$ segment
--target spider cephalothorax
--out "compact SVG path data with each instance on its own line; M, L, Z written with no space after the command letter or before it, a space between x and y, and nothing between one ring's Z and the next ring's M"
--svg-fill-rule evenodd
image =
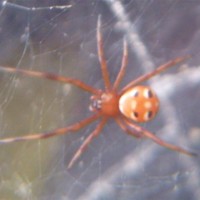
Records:
M106 116L111 117L113 117L119 114L119 95L113 92L102 92L98 95L94 95L90 98L92 102L91 103L90 107L89 107L91 111L94 111L102 113Z
M180 57L170 61L151 72L143 75L128 83L125 87L118 91L119 85L124 75L128 60L128 48L125 40L124 39L122 64L120 70L114 83L111 85L103 48L103 44L101 30L101 18L99 15L97 26L97 37L98 55L101 66L102 75L105 87L104 90L94 88L89 85L84 83L80 80L48 73L11 68L12 67L0 67L1 71L18 73L30 76L44 78L75 85L81 89L92 94L91 99L90 109L93 113L91 116L86 118L81 121L69 126L45 133L31 134L30 135L13 138L8 138L0 140L0 144L9 143L19 141L39 139L43 139L55 136L77 131L95 121L99 119L99 123L92 133L86 138L69 163L68 167L69 169L81 155L94 138L99 135L109 118L113 118L119 126L125 133L138 138L145 137L149 138L158 144L172 150L192 156L197 155L180 147L173 145L162 140L149 131L133 122L147 122L155 116L159 107L159 100L151 88L147 86L137 86L142 82L146 81L152 77L160 73L168 68L187 60L188 56Z

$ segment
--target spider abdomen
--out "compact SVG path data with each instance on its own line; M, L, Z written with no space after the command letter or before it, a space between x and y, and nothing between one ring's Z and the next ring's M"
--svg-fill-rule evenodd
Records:
M156 95L152 89L150 87L146 86L136 86L126 92L120 97L119 102L119 109L122 114L128 118L133 120L137 122L146 122L154 118L159 108L159 101Z

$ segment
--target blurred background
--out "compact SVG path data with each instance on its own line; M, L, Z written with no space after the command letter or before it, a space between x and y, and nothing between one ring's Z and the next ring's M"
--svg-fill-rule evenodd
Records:
M104 0L100 1L88 0L43 0L22 0L4 1L0 0L0 65L30 70L49 72L79 79L97 88L104 88L97 54L96 27L98 15L102 16L102 30L104 41L104 45L111 81L115 81L121 62L123 37L127 38L129 49L129 64L121 87L141 75L176 57L190 54L192 58L152 79L146 84L150 84L157 93L161 101L160 112L154 120L148 123L140 125L151 131L164 140L200 154L200 58L199 54L200 38L200 5L198 0L168 0L164 1L154 0L125 0L121 1ZM67 170L68 163L85 138L95 127L95 123L78 132L48 139L0 145L0 199L13 200L33 199L48 200L140 200L166 200L170 199L179 200L200 200L200 159L188 157L159 146L148 139L139 140L126 135L111 119L98 138L94 140L87 150L75 164L72 169ZM0 72L0 138L13 137L48 131L67 126L90 115L88 107L90 102L90 94L68 84L14 74Z

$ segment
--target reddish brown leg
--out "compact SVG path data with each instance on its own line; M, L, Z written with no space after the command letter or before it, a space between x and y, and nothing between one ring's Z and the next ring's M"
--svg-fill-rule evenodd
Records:
M107 121L107 118L103 118L101 121L92 133L88 136L80 147L76 152L70 162L68 166L68 169L72 167L75 162L82 154L86 149L90 143L91 143L94 138L98 136L103 128Z
M132 129L128 128L130 127L126 125L128 124L124 123L124 121L120 118L115 118L116 123L119 125L122 130L128 134L137 138L140 138L144 136L142 134L137 132Z
M4 67L0 66L0 71L9 72L17 73L34 77L44 78L60 82L72 84L86 91L94 94L98 94L98 90L84 83L79 80L62 76L57 75L50 73L41 72L35 71L31 71L27 70L19 69L8 67Z
M96 114L91 116L81 121L69 126L62 128L57 129L51 132L43 133L39 133L37 134L33 133L29 135L19 137L15 137L2 139L0 140L0 144L10 143L12 142L25 141L29 140L44 139L51 137L52 137L65 134L68 132L73 132L77 131L82 128L86 126L96 120L100 117L100 114L98 113Z
M121 67L117 77L114 84L113 89L116 91L118 89L119 85L120 84L122 79L124 76L128 61L128 52L127 43L125 39L124 38L123 45L123 53Z
M175 59L170 61L165 64L162 65L153 71L144 75L141 76L131 82L124 87L120 92L120 94L122 94L129 89L135 85L136 85L147 80L156 75L167 69L180 63L184 61L189 58L191 57L187 55L188 56L180 57L179 57Z
M102 75L104 81L105 87L106 90L110 90L111 86L109 78L109 74L108 72L107 65L104 53L103 46L103 42L101 30L101 17L99 14L98 18L97 27L97 40L98 52L98 56L101 67Z
M140 133L154 141L156 143L160 145L161 146L163 146L174 151L175 151L191 156L197 156L197 154L186 150L182 148L166 142L162 140L156 136L152 133L142 127L139 126L135 124L130 122L129 120L125 119L124 122L128 124L127 125L133 128L133 129L139 133Z

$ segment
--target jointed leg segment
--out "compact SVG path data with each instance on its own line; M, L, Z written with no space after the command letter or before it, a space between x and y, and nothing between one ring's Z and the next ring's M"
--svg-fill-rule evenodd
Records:
M2 139L0 140L0 144L10 143L12 142L25 141L29 140L44 139L51 137L52 137L65 134L68 132L75 132L86 126L99 118L100 115L97 113L79 122L69 126L62 128L57 129L51 132L43 133L39 133L37 134L33 133L29 135L18 137Z
M188 56L180 57L179 57L164 64L159 67L153 71L149 73L145 74L144 75L139 77L128 84L120 91L120 94L122 94L129 89L134 86L142 82L146 81L152 77L160 73L168 68L169 68L182 62L191 57L187 55Z
M125 119L124 120L128 126L132 127L134 130L152 140L156 143L160 145L161 146L163 146L174 151L175 151L191 156L197 156L197 154L192 152L190 152L182 148L172 144L166 142L162 140L156 136L152 133L148 131L142 127L137 125L138 124L131 123L129 120Z
M32 71L20 69L8 67L4 67L0 66L0 71L9 72L18 73L23 75L27 75L32 77L45 78L51 80L57 81L59 82L68 83L76 86L84 90L93 94L98 94L98 90L88 85L81 81L76 79L70 78L63 76L57 75L50 73L34 71Z
M141 138L144 136L142 134L137 131L136 132L133 128L132 130L129 126L128 127L125 121L124 123L124 120L122 118L119 117L115 118L115 120L116 122L122 130L129 135L130 135L137 138Z
M91 132L89 136L88 136L80 147L74 155L70 162L68 166L68 169L72 167L75 162L81 155L86 149L90 143L91 143L93 139L99 135L107 121L107 118L103 118L101 121L92 133Z
M121 83L122 79L124 76L128 62L128 49L126 39L124 39L123 44L123 53L121 67L117 77L114 83L113 88L115 92L118 88L120 83Z
M110 90L111 86L109 78L109 73L107 67L107 65L104 53L103 46L103 42L101 30L101 17L99 14L98 18L97 29L97 40L98 52L98 56L101 67L102 75L104 81L105 87L106 90Z

